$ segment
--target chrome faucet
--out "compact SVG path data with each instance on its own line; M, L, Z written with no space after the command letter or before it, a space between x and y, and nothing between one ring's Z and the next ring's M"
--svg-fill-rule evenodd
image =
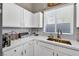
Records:
M57 38L61 38L62 32L63 31L58 29L57 32Z

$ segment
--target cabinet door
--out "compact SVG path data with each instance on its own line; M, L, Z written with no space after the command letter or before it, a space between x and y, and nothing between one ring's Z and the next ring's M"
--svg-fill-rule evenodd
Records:
M31 27L32 15L32 13L26 10L24 10L24 21L25 27Z
M45 11L44 14L44 32L55 32L55 20L56 22L55 15L55 10L48 10L50 11Z
M76 13L77 18L76 23L76 27L79 27L79 3L77 3L76 7L77 5L77 11L76 9L77 13L76 11L77 15Z
M17 13L18 17L19 27L24 27L24 9L22 7L18 6L17 5L18 11L17 10L18 14Z
M74 5L67 5L69 6L65 6L60 8L56 10L56 14L57 26L57 31L59 29L60 30L64 33L69 33L73 34L73 27L74 23L73 25L74 17Z
M40 56L53 56L54 55L53 50L50 49L46 47L42 46L39 45L38 54Z
M33 56L34 51L33 44L31 41L29 43L28 41L25 45L24 43L23 54L25 56Z
M29 44L29 56L33 56L34 54L34 45L33 41L30 41Z
M18 10L19 10L15 4L10 3L8 4L9 3L4 3L3 6L3 26L10 27L18 27L19 25L18 14Z
M55 52L54 51L54 46L50 44L43 42L38 42L38 55L41 56L54 56Z
M33 24L33 27L42 27L43 25L43 14L41 12L35 13L33 17L35 18L31 21L35 22L31 24Z
M25 45L24 43L23 50L23 56L29 56L29 44L27 42Z
M39 46L38 45L38 41L34 40L34 56L38 56L38 55L39 51L38 53Z
M4 52L3 53L4 56L21 56L22 46L21 46L14 48L8 51Z

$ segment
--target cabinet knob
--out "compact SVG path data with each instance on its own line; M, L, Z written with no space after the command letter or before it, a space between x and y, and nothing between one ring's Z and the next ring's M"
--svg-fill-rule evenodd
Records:
M58 52L57 55L58 57Z
M13 51L16 52L16 50Z
M25 49L25 53L26 55L26 51Z
M53 55L54 57L54 53L53 51Z
M21 52L22 57L23 56L23 52Z

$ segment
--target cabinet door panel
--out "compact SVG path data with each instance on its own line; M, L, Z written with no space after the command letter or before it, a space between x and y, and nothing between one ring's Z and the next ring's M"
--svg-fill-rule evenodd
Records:
M39 51L38 55L41 56L53 56L53 50L50 49L43 46L39 46L39 50L37 51Z
M34 15L33 17L35 18L32 21L34 21L32 22L33 27L42 27L44 25L42 24L43 23L43 14L40 12L33 14ZM33 23L33 22L35 22Z
M62 31L64 33L71 33L72 35L73 31L73 27L74 23L73 25L74 17L74 6L72 5L67 5L69 6L65 6L56 10L56 16L57 24L57 28L56 32L58 29ZM60 27L61 28L59 28L59 27Z
M7 4L9 3L4 3L3 6L3 26L12 27L18 27L19 25L18 14L18 10L19 10L15 4L10 4L12 3Z
M23 49L23 56L29 56L29 44L27 43L28 44L24 44Z
M73 15L74 11L74 5L67 5L69 6L65 6L58 9L56 9L56 15L57 23L72 23L73 21L73 17L74 13Z
M31 27L32 15L32 13L26 10L24 10L24 19L25 27Z
M22 7L18 6L16 7L20 10L16 11L18 12L18 17L19 27L24 27L24 9Z

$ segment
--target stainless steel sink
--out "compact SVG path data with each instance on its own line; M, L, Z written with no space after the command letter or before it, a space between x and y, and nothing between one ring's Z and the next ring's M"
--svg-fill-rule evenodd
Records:
M61 39L59 38L50 38L46 39L48 40L61 43L69 45L72 45L70 41Z

